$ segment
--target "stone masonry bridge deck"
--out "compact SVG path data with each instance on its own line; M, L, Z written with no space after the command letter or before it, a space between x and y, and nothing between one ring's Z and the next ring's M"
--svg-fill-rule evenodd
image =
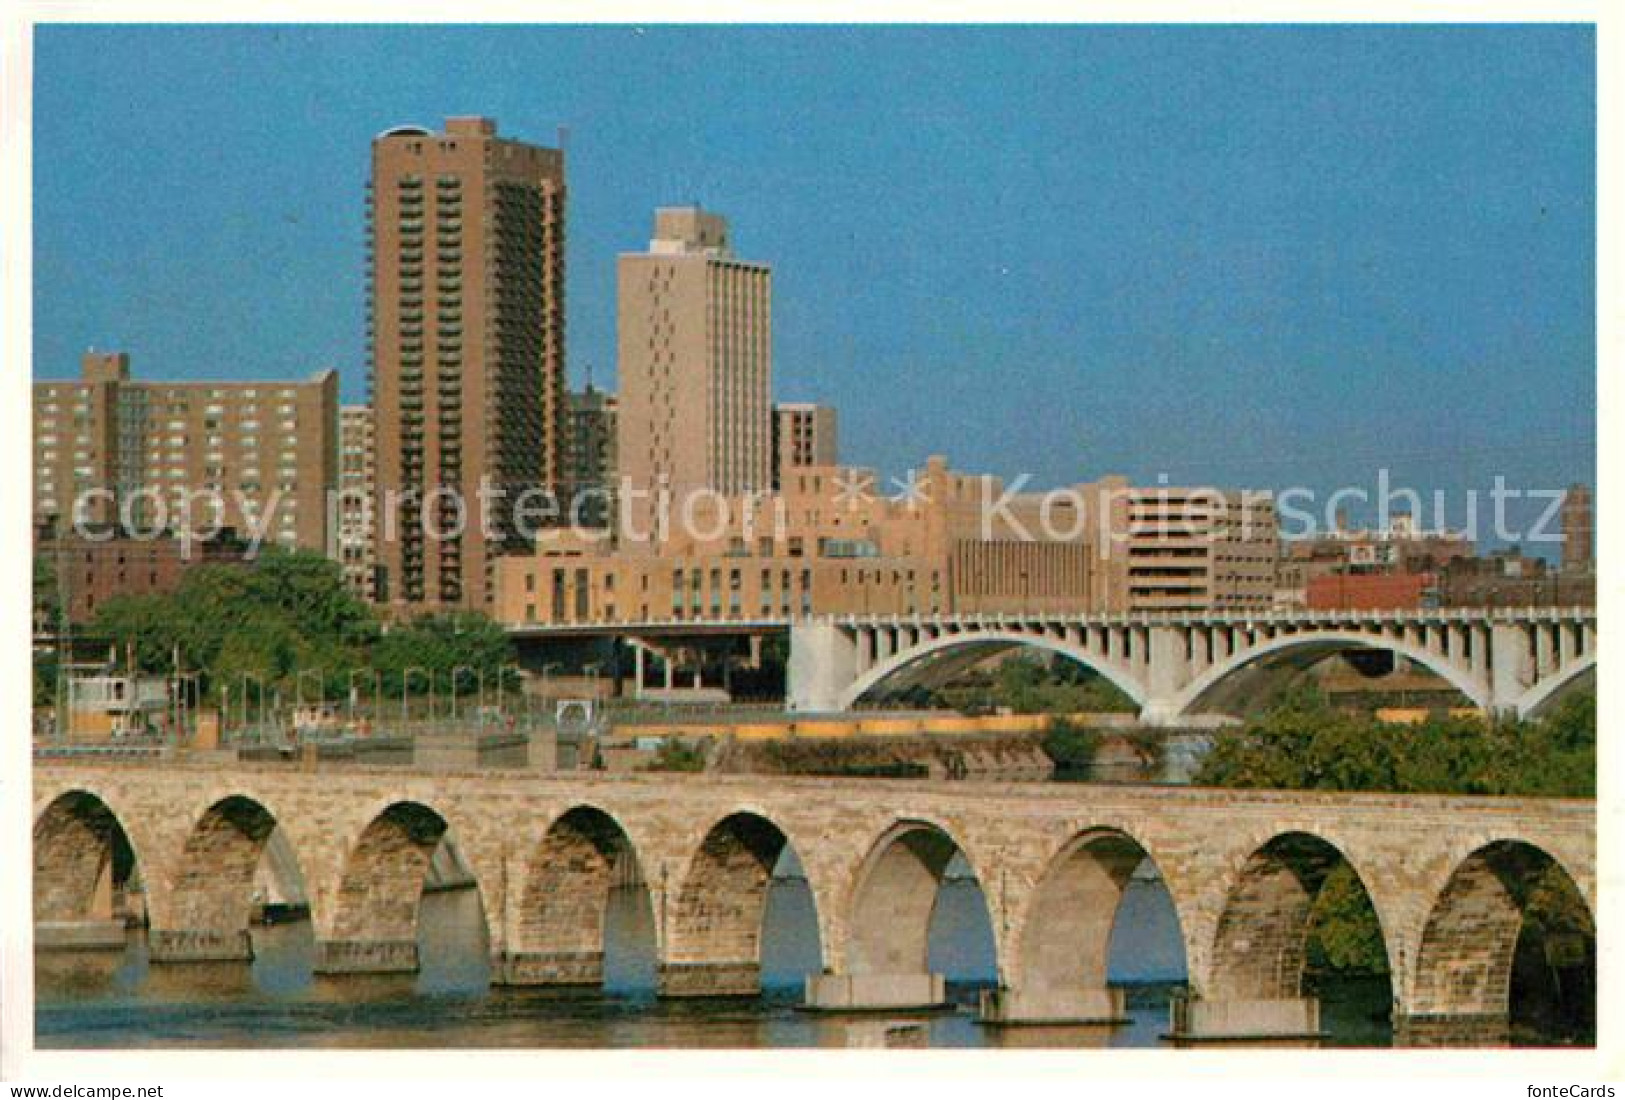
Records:
M154 962L249 959L253 872L274 827L286 835L304 878L323 973L415 970L418 902L429 857L449 831L478 883L495 982L514 984L590 984L601 980L606 903L617 858L635 857L651 896L662 995L752 994L758 987L762 917L772 869L787 844L797 853L816 906L823 971L808 978L808 1006L834 1010L925 1006L943 1001L942 977L928 972L927 935L940 877L955 851L972 867L987 900L1000 984L983 1002L984 1018L1002 1023L1110 1020L1122 1014L1121 994L1105 981L1110 934L1127 877L1148 857L1165 882L1179 919L1192 994L1177 1023L1190 1037L1291 1036L1318 1030L1318 1006L1301 988L1310 903L1329 870L1346 859L1366 889L1380 924L1392 972L1396 1033L1403 1041L1496 1042L1506 1038L1513 954L1528 886L1554 863L1595 913L1595 805L1588 801L1246 791L1055 784L991 784L689 775L586 776L490 771L430 775L368 770L297 771L284 766L51 762L34 767L34 912L38 927L91 920L117 851L134 854L146 893Z

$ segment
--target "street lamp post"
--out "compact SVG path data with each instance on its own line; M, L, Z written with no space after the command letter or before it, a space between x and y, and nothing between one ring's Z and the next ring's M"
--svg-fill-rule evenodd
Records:
M200 694L201 676L200 672L185 672L178 675L182 687L180 731L185 734L196 725L198 711L201 704Z
M358 695L355 684L356 676L360 674L366 674L364 669L350 669L347 675L347 709L348 719L352 726L355 724Z
M498 673L497 692L498 699L503 702L505 707L506 689L510 676L520 694L520 705L524 706L528 701L524 692L520 669L518 663L510 663L501 668Z
M467 672L474 672L473 667L466 665L458 665L453 667L450 674L450 689L451 693L450 704L450 714L454 724L459 717L458 704L458 686L460 673Z
M423 666L407 666L402 673L401 721L404 727L408 720L408 694L413 672L420 674L429 682L429 716L433 717L433 677Z
M250 678L254 680L258 689L258 717L261 725L264 721L264 693L265 689L264 680L261 675L244 671L240 674L241 694L241 726L246 730L249 724L249 705L248 682Z
M296 677L296 706L301 712L305 709L304 683L307 676L313 675L317 677L317 695L316 702L319 706L324 701L324 682L322 668L300 669Z

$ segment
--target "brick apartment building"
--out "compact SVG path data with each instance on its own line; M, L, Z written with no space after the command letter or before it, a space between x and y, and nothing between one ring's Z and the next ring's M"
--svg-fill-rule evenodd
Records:
M229 528L246 537L258 532L264 542L330 554L336 532L329 528L328 501L338 477L337 375L326 369L304 381L194 382L134 380L126 352L90 352L83 357L80 380L38 381L33 384L33 518L35 530L66 534L77 521L103 528L121 524L145 532L160 528L201 532Z

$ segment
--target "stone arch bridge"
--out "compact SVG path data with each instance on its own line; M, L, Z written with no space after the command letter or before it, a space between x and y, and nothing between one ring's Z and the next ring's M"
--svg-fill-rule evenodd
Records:
M1583 903L1575 912L1596 911L1595 804L1581 801L1016 784L698 776L558 776L492 771L432 775L339 768L318 774L277 766L49 762L34 768L34 908L36 929L92 920L120 853L140 867L155 963L249 959L253 873L274 828L289 840L309 897L320 971L335 973L415 970L418 901L431 853L451 833L479 888L495 982L576 985L600 981L607 895L618 860L635 858L650 892L664 996L747 994L758 990L762 920L772 869L787 845L798 855L816 907L822 970L807 980L808 1006L833 1010L928 1006L944 1000L942 977L928 971L927 933L941 875L956 852L973 868L986 900L1000 978L981 1011L993 1023L1106 1021L1122 1016L1121 992L1106 985L1106 958L1119 900L1131 873L1149 859L1167 886L1181 929L1191 995L1176 1011L1175 1032L1193 1038L1302 1036L1318 1031L1318 1006L1302 986L1309 905L1330 870L1345 860L1369 894L1391 965L1396 1033L1408 1042L1497 1042L1506 1040L1513 956L1531 883L1554 873ZM1595 945L1593 921L1575 929Z
M1269 677L1298 670L1334 652L1384 649L1438 674L1475 706L1490 713L1536 716L1570 688L1595 675L1597 615L1589 608L1265 612L1249 614L1071 616L1063 615L851 616L801 620L790 624L789 708L800 712L847 711L871 693L940 681L1004 648L1027 647L1055 652L1096 671L1125 692L1149 723L1172 724L1207 710L1226 710Z

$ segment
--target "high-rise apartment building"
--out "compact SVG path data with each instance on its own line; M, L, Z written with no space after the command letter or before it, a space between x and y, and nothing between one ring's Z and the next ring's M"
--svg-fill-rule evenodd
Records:
M492 119L452 117L440 134L416 127L395 127L374 139L368 197L371 385L375 422L379 599L400 613L488 603L491 561L503 551L527 545L513 515L522 495L558 489L561 479L561 427L564 403L565 169L563 152L499 137Z
M340 410L340 489L337 510L337 548L346 583L355 594L369 601L376 598L376 551L374 513L376 501L374 422L372 408L366 405L345 405Z
M83 357L80 381L38 381L33 386L34 484L33 515L36 529L54 529L60 536L79 523L103 528L121 524L141 532L207 533L229 527L243 538L331 553L327 503L338 476L337 375L325 369L306 381L200 382L135 381L127 354L90 352Z
M731 494L768 490L772 479L771 402L771 272L768 266L735 258L724 218L696 207L658 209L648 252L621 255L618 266L619 465L622 480L635 491L669 488L677 499L700 488Z
M833 407L804 403L777 403L773 411L773 444L774 466L773 487L780 488L788 474L796 470L814 467L830 467L838 464L837 413Z

